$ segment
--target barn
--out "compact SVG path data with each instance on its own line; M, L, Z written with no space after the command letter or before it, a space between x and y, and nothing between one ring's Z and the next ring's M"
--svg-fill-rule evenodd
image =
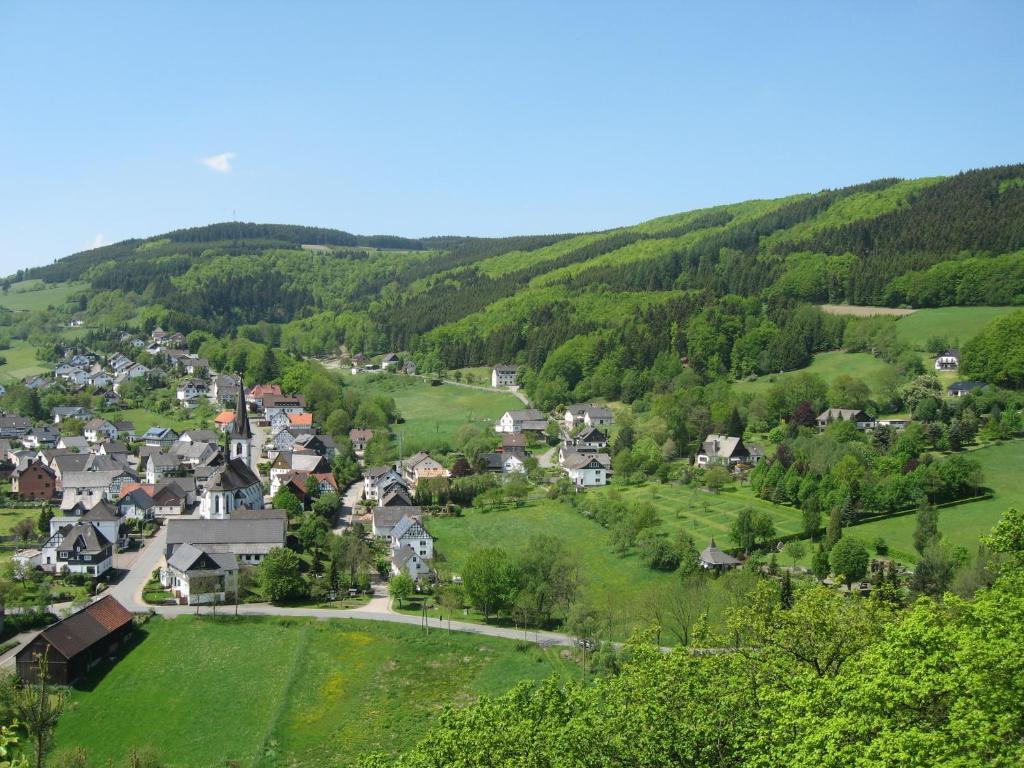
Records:
M17 676L24 682L33 683L38 681L39 660L46 656L48 681L58 685L70 685L85 674L96 663L114 653L133 629L133 614L109 594L68 617L44 629L16 655Z

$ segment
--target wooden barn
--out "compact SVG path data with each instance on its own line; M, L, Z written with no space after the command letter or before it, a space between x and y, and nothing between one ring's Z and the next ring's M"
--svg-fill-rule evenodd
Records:
M96 663L113 654L133 629L133 614L108 594L68 617L44 629L16 655L16 667L19 678L24 682L33 683L38 681L39 660L46 656L49 682L58 685L70 685L85 674Z

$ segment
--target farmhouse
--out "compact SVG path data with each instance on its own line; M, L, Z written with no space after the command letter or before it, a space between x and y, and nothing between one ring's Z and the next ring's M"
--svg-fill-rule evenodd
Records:
M108 420L99 418L95 418L86 423L83 429L83 435L88 442L93 443L102 442L108 440L115 440L119 437L116 427Z
M380 501L389 486L396 484L405 486L402 477L393 467L381 466L368 468L363 471L363 490L365 498L372 501Z
M731 569L741 564L740 561L717 548L713 537L708 546L699 554L699 561L700 567L706 570L711 570L722 571Z
M716 434L711 434L703 441L700 452L696 455L697 465L701 467L713 465L718 465L732 467L742 464L755 463L764 457L763 451L752 452L743 443L742 438Z
M563 417L564 423L567 429L573 429L582 426L592 427L609 425L613 423L613 414L609 409L596 405L592 404L578 404L572 405L567 408Z
M956 348L950 348L938 356L935 361L934 367L936 371L955 371L959 369L960 355L960 350Z
M977 390L984 388L986 384L980 381L957 381L947 389L947 394L951 397L961 397Z
M47 680L58 685L70 685L80 678L95 664L113 654L130 634L134 626L133 615L110 595L103 597L68 617L44 629L16 655L17 676L25 683L37 683L40 661L45 658Z
M55 496L57 481L55 472L51 469L39 458L30 462L22 468L15 469L11 476L11 492L23 500L48 501Z
M383 356L380 364L383 369L391 369L396 368L400 365L401 361L397 354L393 353L388 353Z
M433 539L420 522L419 518L405 515L394 526L389 535L391 554L392 572L396 574L404 572L415 580L428 575L430 571L430 562L433 558Z
M65 571L93 576L100 576L112 567L112 560L114 552L113 540L109 539L100 529L98 522L84 521L62 525L46 540L41 549L41 568L59 573Z
M420 480L432 478L443 478L448 476L448 472L444 467L422 450L403 462L403 473L406 483L413 489Z
M609 455L598 453L585 453L571 452L563 456L561 466L575 487L591 487L607 485L611 474L610 467L611 461Z
M874 428L876 424L876 420L862 410L854 409L829 408L818 415L816 421L818 428L823 430L830 424L837 421L844 421L854 423L857 429L862 431Z
M495 431L499 433L517 433L531 431L543 432L547 428L548 419L541 411L534 409L523 409L519 410L508 411L503 415L495 427Z
M58 424L67 419L75 419L84 421L91 418L91 412L86 408L79 406L59 406L51 409L51 414L53 423Z
M497 387L516 386L518 369L516 366L504 365L494 366L491 372L491 387Z
M224 602L229 594L237 594L239 564L236 555L228 552L207 552L187 542L178 547L171 556L166 559L166 567L161 570L160 583L187 605Z
M353 449L358 456L362 456L362 454L365 449L367 443L373 438L374 434L373 430L367 429L361 429L355 428L350 430L349 437L352 443Z

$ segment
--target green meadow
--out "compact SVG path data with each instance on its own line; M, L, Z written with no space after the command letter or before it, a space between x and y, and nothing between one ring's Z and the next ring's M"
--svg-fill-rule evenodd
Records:
M47 284L41 280L35 279L12 284L8 292L0 292L0 306L15 311L24 311L44 309L50 306L59 306L64 304L70 295L87 287L85 283L74 282Z
M1024 440L1017 440L980 448L971 452L970 456L981 463L985 485L992 489L994 498L945 508L939 512L939 527L941 532L952 544L966 547L970 555L974 554L981 536L987 534L1007 509L1024 507L1024 487L1020 484L1021 469L1024 464ZM893 556L907 562L917 561L917 555L913 547L913 533L916 523L916 515L907 515L852 527L849 533L869 543L878 537L884 538L889 545Z
M525 407L519 399L511 394L476 389L451 383L432 386L425 379L402 375L345 376L346 384L373 393L393 397L405 423L392 425L392 431L397 435L402 435L406 455L416 450L450 446L458 429L466 424L473 424L484 430L491 429L505 411Z
M215 766L351 766L365 753L381 752L392 756L416 743L445 705L463 706L481 695L499 695L522 680L572 674L573 666L561 658L560 650L531 646L520 651L512 641L436 630L425 636L420 627L349 620L184 617L150 620L142 630L145 637L116 664L72 690L69 707L60 720L54 739L57 752L82 747L94 765L122 764L130 749L151 747L170 768L211 768Z

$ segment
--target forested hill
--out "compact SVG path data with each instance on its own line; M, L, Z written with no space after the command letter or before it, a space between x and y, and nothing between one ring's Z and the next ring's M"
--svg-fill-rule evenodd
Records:
M494 239L448 237L413 240L384 236L366 237L329 229L232 223L179 231L84 252L22 275L53 282L79 278L90 283L90 325L114 324L117 296L145 306L142 321L184 331L239 332L305 354L333 354L341 343L353 351L410 350L432 369L515 361L525 365L555 389L545 400L564 395L622 396L651 387L652 366L661 351L685 358L698 373L719 371L739 375L804 366L812 353L839 344L843 327L808 305L822 302L930 306L957 304L1024 304L1024 164L916 180L884 179L850 187L771 200L756 200L677 214L598 233Z

